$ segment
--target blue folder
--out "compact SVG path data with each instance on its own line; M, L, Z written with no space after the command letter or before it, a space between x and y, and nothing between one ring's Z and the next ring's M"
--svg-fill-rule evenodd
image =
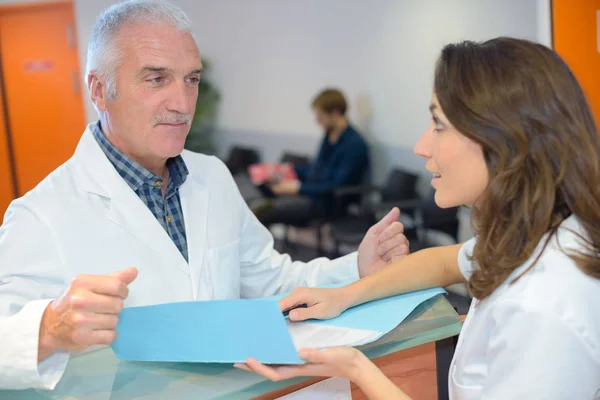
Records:
M303 364L297 353L277 301L282 295L265 299L247 300L224 300L185 302L127 308L122 311L117 329L118 338L111 346L119 359L134 361L198 362L207 363L228 363L243 362L250 357L267 364ZM324 321L310 321L315 323L341 327L379 331L385 333L391 331L421 303L445 291L439 287L374 301L350 309L335 319Z
M277 302L273 300L216 300L209 301L186 302L126 308L122 311L117 328L118 338L111 346L118 358L131 361L199 362L212 363L226 363L243 362L251 357L264 363L303 364L297 353Z

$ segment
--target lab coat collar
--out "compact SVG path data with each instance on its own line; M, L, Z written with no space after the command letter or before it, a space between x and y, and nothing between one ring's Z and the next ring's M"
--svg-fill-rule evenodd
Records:
M187 238L189 264L183 257L167 233L144 203L120 176L96 142L92 130L96 123L91 123L86 129L77 147L72 160L78 185L86 192L102 197L107 200L108 207L106 216L114 223L170 260L164 268L169 268L174 264L190 276L195 298L198 292L198 283L205 255L206 231L208 214L209 194L203 183L203 178L189 164L190 175L179 189Z

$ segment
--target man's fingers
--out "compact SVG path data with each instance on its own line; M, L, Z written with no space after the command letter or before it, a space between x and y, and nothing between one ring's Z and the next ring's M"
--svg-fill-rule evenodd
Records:
M389 264L397 261L402 259L408 255L409 253L409 249L407 245L402 245L397 248L387 253L383 256L384 260Z
M403 258L410 254L410 249L409 244L401 244L396 250L389 253L393 261Z
M118 279L126 285L128 285L133 282L136 278L138 274L138 270L134 267L131 267L126 269L112 274L111 276L117 277Z
M399 218L400 214L400 210L395 206L391 211L372 227L374 233L378 235L382 233L386 228Z
M103 345L109 345L115 341L117 337L117 332L114 330L93 330L92 333L92 344Z
M133 267L108 275L80 275L74 278L71 284L71 288L73 291L84 290L100 295L115 296L124 299L128 296L129 290L127 285L134 281L137 276L138 272L137 268Z
M76 310L83 310L87 312L106 314L119 314L123 309L123 299L120 297L106 295L102 295L83 290L79 291L76 290L72 292L70 300L72 307Z
M124 299L127 297L129 291L126 284L117 277L115 276L91 275L79 275L72 280L71 289L77 290L78 289L83 289L98 294L102 295L115 296Z
M66 337L71 343L70 345L66 345L65 347L71 350L75 349L79 349L95 345L109 345L117 338L117 331L109 329L102 330L86 329L79 329L70 332Z
M84 330L114 330L119 322L117 315L89 313L75 313L71 315L70 324L72 328Z
M408 242L404 236L396 236L384 242L379 244L377 251L378 255L383 256L389 252L402 245L404 245Z
M396 236L402 235L404 231L404 227L403 224L397 221L394 221L380 234L378 238L380 243L390 239Z

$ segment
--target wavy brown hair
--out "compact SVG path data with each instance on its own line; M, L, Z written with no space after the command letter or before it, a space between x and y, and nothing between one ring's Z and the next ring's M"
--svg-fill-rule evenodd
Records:
M586 231L580 235L586 248L583 252L569 253L583 273L600 280L600 137L582 88L567 65L555 52L544 46L529 41L510 38L497 38L482 43L466 42L448 45L443 50L436 66L434 89L445 115L458 131L481 145L489 173L489 185L473 207L473 224L478 238L472 257L479 268L469 279L469 288L476 298L485 299L518 267L531 257L545 234L549 233L545 246L556 233L561 221L574 214Z

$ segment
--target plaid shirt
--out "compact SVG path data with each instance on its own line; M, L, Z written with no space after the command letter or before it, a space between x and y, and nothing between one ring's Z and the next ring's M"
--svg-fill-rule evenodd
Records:
M162 196L163 179L157 176L126 156L109 142L102 132L99 121L93 132L96 140L107 157L120 175L146 205L171 238L187 262L188 260L188 251L184 220L179 193L179 188L184 182L188 174L188 170L182 157L178 156L168 160L167 165L170 177L165 197Z

